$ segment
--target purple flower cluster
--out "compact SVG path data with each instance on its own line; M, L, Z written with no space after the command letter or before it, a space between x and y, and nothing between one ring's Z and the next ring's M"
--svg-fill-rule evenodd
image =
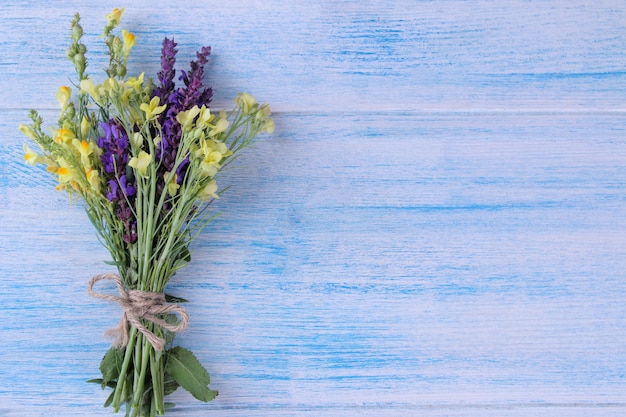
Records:
M176 166L176 158L182 135L182 129L176 118L179 112L188 110L195 106L201 107L209 104L212 98L212 88L203 88L204 66L208 61L211 47L203 47L197 54L197 60L190 62L190 71L183 71L179 79L185 84L177 89L175 84L176 42L165 37L162 47L161 70L158 74L160 84L153 89L153 96L160 97L160 104L166 104L167 108L159 117L160 131L152 131L155 138L158 134L162 137L156 149L157 171L157 194L167 192L165 181L166 173L176 170L178 184L182 184L189 164L189 156ZM114 204L115 215L124 225L123 241L131 244L137 242L137 223L133 209L136 192L136 182L132 175L132 170L127 170L130 149L128 136L118 119L100 124L105 134L99 138L98 145L102 151L101 160L107 185L106 197ZM171 207L171 201L166 201L163 210L168 212Z
M182 183L190 160L186 158L176 167L175 162L178 149L182 136L182 129L176 118L179 112L188 110L195 106L201 107L210 103L213 93L212 88L203 88L204 66L208 61L208 57L211 51L210 47L203 47L197 54L197 60L190 63L190 71L182 71L179 80L183 81L184 86L176 88L174 80L175 76L176 50L177 44L172 40L165 38L162 45L161 70L158 74L160 85L154 88L153 96L159 96L161 104L167 104L167 110L160 115L159 120L161 127L161 139L156 154L156 158L160 163L159 172L158 193L163 192L165 185L163 180L165 173L176 169L178 185Z
M137 239L136 220L132 208L136 193L135 180L127 176L126 169L130 150L128 136L118 120L112 120L106 123L100 123L105 135L98 138L98 146L102 151L101 160L104 172L104 176L108 186L107 199L114 204L114 212L117 218L122 221L124 228L123 240L128 243L134 243Z

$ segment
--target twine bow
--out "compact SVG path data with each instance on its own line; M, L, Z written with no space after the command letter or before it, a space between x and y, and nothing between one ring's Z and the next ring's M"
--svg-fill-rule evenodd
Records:
M88 292L91 297L119 303L123 310L123 315L117 327L108 330L105 334L114 338L114 345L122 347L126 346L128 342L128 327L129 323L145 336L156 351L165 348L165 340L147 329L142 323L141 319L155 324L166 330L173 332L179 332L187 328L189 316L183 307L175 304L166 303L164 293L159 293L125 289L121 277L116 274L101 274L93 277L88 284ZM116 282L120 296L105 294L93 291L94 284L102 280L111 280ZM165 313L173 313L179 315L180 321L176 324L171 324L157 316Z

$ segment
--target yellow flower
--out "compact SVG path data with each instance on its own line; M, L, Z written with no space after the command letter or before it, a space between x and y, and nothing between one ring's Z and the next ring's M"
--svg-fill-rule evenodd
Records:
M62 128L57 130L55 137L55 141L58 143L62 143L67 144L71 143L72 141L75 137L74 133L70 130L66 128Z
M251 95L247 93L240 93L235 100L236 103L241 109L244 114L249 114L253 112L256 105L256 99Z
M101 184L99 174L100 173L96 170L90 168L86 170L86 176L88 181L92 187L95 192L98 193L100 192Z
M127 31L127 30L123 30L121 31L123 43L123 48L122 53L123 51L124 56L128 56L130 52L130 50L136 43L136 36L132 33Z
M141 147L144 141L144 139L143 135L139 132L135 132L132 136L133 143L138 147Z
M101 92L98 90L102 89L95 86L92 79L88 78L80 81L79 88L80 86L80 92L84 94L85 93L89 94L96 102L100 102Z
M177 121L180 123L183 132L189 132L192 128L195 117L200 113L200 110L196 104L190 109L186 111L179 112L176 116Z
M215 199L219 198L217 194L216 195L217 189L217 184L215 180L211 180L203 189L199 191L198 196L199 199L207 199L210 197Z
M103 90L104 94L112 95L115 91L117 91L119 87L118 82L117 80L111 77L108 77L103 83Z
M229 122L226 117L224 114L224 116L220 115L220 117L212 128L208 133L210 137L214 137L221 133L225 132L228 128L229 126Z
M196 122L196 126L199 127L204 127L208 125L208 123L212 121L214 117L215 116L211 114L210 109L204 105L200 108Z
M24 154L24 158L27 163L31 165L35 165L36 163L41 162L41 156L28 147L28 145L24 144L23 146Z
M221 118L217 120L217 122L214 129L213 130L214 133L221 133L226 131L226 130L229 126L229 122L227 119Z
M24 124L20 124L19 126L19 130L26 136L33 140L37 140L37 136L34 130L29 126Z
M205 161L203 160L200 164L200 166L204 173L206 177L214 177L217 173L219 168L220 167L215 164L211 162Z
M90 123L87 117L85 116L83 116L80 127L82 137L85 138L86 138L88 134L91 127Z
M264 122L264 124L261 130L270 134L274 132L275 128L274 120L271 118L266 118Z
M146 120L150 120L161 113L166 109L166 105L158 106L160 99L158 96L154 96L149 103L141 103L140 108L146 115Z
M140 113L135 106L128 106L130 121L132 124L139 125L143 122L141 115L141 111Z
M56 97L62 109L64 110L67 108L71 94L71 88L67 86L61 86L57 92Z
M119 24L121 20L122 15L125 9L123 8L114 8L112 12L108 15L107 16L108 24L111 25L115 26Z
M131 158L128 165L136 169L137 171L142 177L146 175L146 171L152 160L152 156L144 151L140 151L139 155Z
M96 147L94 143L83 140L81 141L77 139L73 139L72 144L77 149L80 154L81 158L81 163L86 167L90 167L91 165L89 160L89 156L95 151Z
M135 90L137 92L141 92L144 80L144 73L142 72L137 78L131 77L128 78L126 82L126 86L131 89Z
M56 171L60 183L67 183L73 180L74 176L74 173L70 166L65 159L59 157L58 163L59 165Z
M180 186L177 182L177 178L178 178L177 174L174 173L172 176L170 172L165 173L165 178L171 177L167 185L168 191L171 197L175 196Z

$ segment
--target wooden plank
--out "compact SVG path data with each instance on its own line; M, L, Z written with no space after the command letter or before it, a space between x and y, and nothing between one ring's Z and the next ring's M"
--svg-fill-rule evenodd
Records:
M175 35L183 63L204 43L214 46L209 78L216 86L216 106L226 106L237 91L248 90L277 109L277 134L256 145L219 183L234 185L216 206L225 213L196 244L193 263L172 282L172 292L190 299L191 328L177 339L205 362L221 395L207 406L180 392L174 395L177 416L246 415L612 416L625 414L626 336L625 227L626 155L624 112L626 8L614 1L524 2L397 1L383 5L379 2L234 1L187 0L184 8L172 2L137 0L126 10L125 23L139 36L131 69L157 73L160 40ZM69 206L44 173L23 165L18 127L30 107L42 109L47 121L54 121L56 86L67 83L70 67L64 60L68 23L76 10L83 14L87 41L94 46L109 6L66 0L56 4L21 0L1 5L0 74L4 94L0 96L0 287L0 329L4 337L0 359L0 416L111 415L100 406L107 394L83 382L95 376L107 343L100 334L117 321L118 309L87 297L84 286L92 274L105 272L107 255L78 205ZM105 58L96 52L90 64L97 74Z
M626 266L624 118L611 115L360 113L293 113L277 115L278 133L251 148L219 182L234 186L217 204L224 214L196 244L193 263L176 277L171 291L190 300L191 328L178 338L208 366L220 395L215 402L203 406L182 393L173 396L181 415L375 415L607 415L624 414L626 315L624 271ZM21 161L21 139L13 133L22 111L3 111L0 120L2 186L0 244L5 302L0 305L0 324L11 342L0 348L0 379L11 382L0 387L4 415L106 415L99 407L106 395L83 381L94 376L107 343L99 335L117 320L117 308L88 298L84 286L90 275L106 271L105 256L79 206L68 208L66 199Z
M187 0L184 8L173 2L138 0L126 8L124 23L139 36L130 72L144 71L153 76L158 71L160 43L164 36L174 36L180 44L180 61L186 63L200 46L210 44L214 49L209 79L215 83L217 103L226 106L237 91L247 90L272 103L277 111L474 110L625 110L623 99L626 82L625 26L626 8L613 1L499 2L418 1L372 2L242 1L230 2L227 8L219 1ZM66 82L72 66L65 62L68 22L77 10L83 15L87 43L93 51L91 70L95 77L102 77L103 58L97 37L110 6L65 0L51 8L45 1L19 1L1 5L3 37L0 43L3 64L0 68L4 94L0 98L0 108L55 107L54 90Z

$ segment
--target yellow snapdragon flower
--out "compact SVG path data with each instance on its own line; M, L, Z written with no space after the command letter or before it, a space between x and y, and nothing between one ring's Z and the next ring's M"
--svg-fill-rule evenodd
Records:
M154 118L161 113L166 109L166 105L159 106L160 99L157 95L151 99L149 103L141 103L140 108L146 115L146 120L150 120Z
M126 30L122 30L121 32L122 36L123 44L122 52L125 57L128 57L129 54L131 49L136 43L136 37L133 33L129 32Z
M31 165L34 165L42 160L42 157L31 149L28 145L24 144L23 146L24 154L24 158L27 163Z
M85 93L90 95L95 101L99 103L104 92L102 86L96 86L92 79L88 78L80 81L79 88L80 86L80 92L84 94Z
M139 174L143 177L146 176L147 169L150 164L152 160L152 156L144 151L140 151L139 155L132 157L128 163L128 165L136 169Z
M56 97L62 109L65 110L68 106L71 95L71 88L67 86L61 86L57 92Z
M196 126L199 127L205 127L214 119L214 115L212 114L211 113L209 108L204 105L199 109L199 111L198 116L196 120Z
M24 124L20 124L19 126L19 130L26 136L31 139L36 141L38 137L34 130L29 126Z
M79 153L81 157L81 162L85 168L92 166L89 160L90 155L92 155L96 149L96 145L92 142L89 142L85 140L80 141L76 138L72 140L72 144Z
M70 144L75 137L74 133L70 130L66 128L61 128L56 131L55 140L57 143Z
M225 132L228 128L230 124L228 120L225 118L219 118L211 132L213 135Z
M182 111L177 114L176 117L177 120L181 126L183 132L188 132L192 129L194 120L200 113L200 108L196 105L190 109L186 111Z
M217 189L217 184L215 180L211 180L198 194L198 198L204 200L211 198L217 199L219 198L217 194L216 195Z
M109 25L113 26L117 26L120 22L122 16L125 9L123 8L114 8L111 13L107 15L107 20Z
M68 183L74 179L75 174L70 165L64 158L58 158L58 167L56 171L58 176L59 182L63 184Z
M101 183L99 174L98 170L90 168L86 169L86 176L88 181L92 188L95 193L99 193L101 189Z
M180 187L180 186L177 182L178 176L175 172L172 176L170 172L166 172L164 179L165 178L171 177L167 185L168 192L170 196L174 197L177 193L177 192Z
M141 147L144 141L144 139L143 135L139 132L135 132L134 134L133 132L132 139L133 143L138 147Z
M144 79L144 73L142 72L137 78L133 77L129 77L126 81L126 85L129 89L133 89L137 92L141 92L143 87Z
M206 176L211 177L215 176L221 167L220 163L224 157L233 154L224 143L213 140L204 140L201 144L201 148L196 151L196 155L202 158L200 166Z
M250 114L254 110L257 103L254 97L248 93L243 92L245 93L241 93L236 97L235 102L241 109L244 114Z
M271 118L266 118L262 127L261 131L264 132L270 133L270 134L274 132L275 128L274 120Z
M80 130L81 132L82 138L86 138L88 134L91 127L91 125L88 118L85 116L83 116L80 126Z

